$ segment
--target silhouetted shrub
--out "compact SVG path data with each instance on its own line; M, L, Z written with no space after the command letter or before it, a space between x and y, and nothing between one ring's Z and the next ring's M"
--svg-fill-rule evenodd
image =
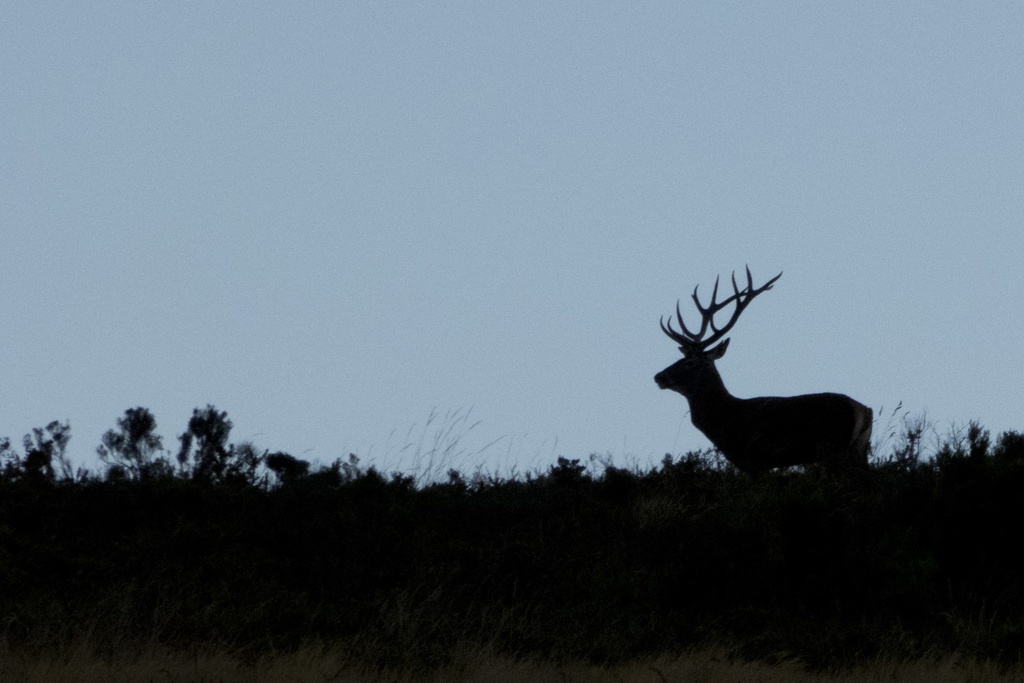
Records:
M123 418L117 419L118 429L108 430L101 439L101 444L97 449L98 457L109 467L108 476L114 479L140 479L171 476L174 472L171 464L164 458L156 455L162 451L162 437L156 434L156 420L147 408L138 407L133 409L127 409Z
M580 464L580 460L576 459L570 460L560 456L557 459L557 464L551 466L548 475L553 483L557 486L564 487L575 487L581 484L584 478L586 467Z
M266 456L266 466L277 476L279 481L283 484L288 484L302 478L307 477L309 473L310 463L298 459L286 453L278 452Z

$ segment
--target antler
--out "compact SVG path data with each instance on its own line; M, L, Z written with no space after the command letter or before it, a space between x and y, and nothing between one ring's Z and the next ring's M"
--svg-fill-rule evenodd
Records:
M747 284L746 289L740 290L733 271L731 280L735 293L721 302L716 302L719 280L717 276L715 283L710 304L706 307L702 305L697 293L699 285L694 290L691 296L702 318L700 329L696 333L690 332L683 321L678 300L675 314L682 332L677 332L672 326L672 318L670 314L667 327L662 317L659 321L663 332L680 345L693 350L704 350L724 337L732 328L747 305L758 295L772 288L773 284L781 277L782 271L759 288L754 289L751 271L746 266ZM714 315L734 301L736 305L729 321L721 329L714 323ZM707 339L703 338L710 326L712 333Z

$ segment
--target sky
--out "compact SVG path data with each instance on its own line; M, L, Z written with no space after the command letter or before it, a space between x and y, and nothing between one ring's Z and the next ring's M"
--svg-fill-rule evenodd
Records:
M71 422L70 459L94 467L100 438L129 407L149 407L170 452L195 408L213 404L233 421L232 438L325 464L351 453L383 469L512 473L547 468L559 456L643 466L710 443L690 424L686 400L652 381L680 353L657 325L698 284L706 296L717 276L751 267L756 285L783 271L782 279L744 312L718 367L730 391L740 397L838 391L875 409L879 438L895 409L930 420L940 434L976 419L992 431L1024 430L1020 325L1024 304L1024 6L1019 3L623 2L374 2L36 2L5 5L0 39L0 434L13 440L53 419Z

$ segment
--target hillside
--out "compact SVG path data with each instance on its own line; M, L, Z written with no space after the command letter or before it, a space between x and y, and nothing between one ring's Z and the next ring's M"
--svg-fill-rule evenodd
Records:
M340 643L362 661L419 670L446 666L459 651L474 647L502 656L612 663L706 647L722 647L742 658L769 659L785 652L817 667L841 666L874 656L906 658L952 654L1016 664L1024 651L1024 495L1024 435L1011 431L993 438L977 423L940 439L932 458L920 458L920 429L905 429L866 471L840 476L815 468L752 477L736 472L710 451L666 458L647 472L561 458L544 471L507 479L450 472L444 481L416 482L410 477L361 467L355 457L316 467L283 453L230 444L228 416L210 407L196 411L179 454L171 458L144 418L149 412L134 408L104 439L105 472L73 472L62 455L69 428L56 422L28 436L21 450L0 442L0 627L9 647L55 647L87 637L94 647L118 651L158 644L172 648L201 643L244 650L286 650L314 642Z

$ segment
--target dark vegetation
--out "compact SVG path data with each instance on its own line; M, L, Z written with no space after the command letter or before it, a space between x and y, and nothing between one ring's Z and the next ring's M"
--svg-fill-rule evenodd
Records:
M74 471L65 455L69 426L55 422L26 436L20 450L0 439L0 635L13 647L50 649L83 639L112 654L157 643L175 648L207 643L239 650L285 650L313 642L341 643L359 659L373 665L425 668L444 666L468 647L510 656L609 663L719 644L744 658L798 657L816 667L843 666L872 656L915 657L953 653L1017 664L1024 650L1024 435L1010 431L993 439L977 422L938 439L928 459L921 456L923 425L909 421L867 471L838 476L814 467L753 478L732 469L711 451L669 457L648 472L561 458L546 471L510 478L449 472L444 481L423 481L362 467L355 456L317 467L289 455L229 443L231 422L210 405L195 412L174 454L164 450L152 415L143 408L128 410L98 448L105 472Z

